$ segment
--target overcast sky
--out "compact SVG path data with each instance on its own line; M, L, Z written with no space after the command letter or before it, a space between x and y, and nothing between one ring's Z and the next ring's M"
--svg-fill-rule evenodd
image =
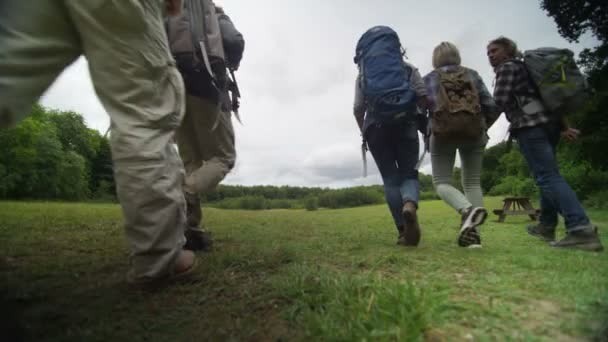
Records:
M404 0L307 0L218 0L246 39L245 55L237 76L242 95L241 115L243 126L234 121L237 141L237 165L223 183L229 184L339 187L363 184L382 184L372 158L368 153L369 176L363 179L360 146L361 139L352 112L352 105L356 67L353 63L355 45L361 34L373 25L389 25L399 34L410 62L417 66L423 76L432 70L431 61L433 48L442 41L450 41L460 48L462 64L478 71L491 91L494 76L485 56L485 48L488 41L501 35L514 39L522 50L544 46L567 47L577 52L595 44L594 40L588 36L578 44L570 44L559 36L555 23L539 8L540 1L526 0L496 1L461 0L457 1L433 0L418 1ZM88 125L104 133L110 120L94 94L85 59L81 58L63 73L42 99L42 105L63 110L72 110L83 114ZM507 123L503 116L490 130L490 146L505 139ZM427 156L420 171L430 174L431 170Z

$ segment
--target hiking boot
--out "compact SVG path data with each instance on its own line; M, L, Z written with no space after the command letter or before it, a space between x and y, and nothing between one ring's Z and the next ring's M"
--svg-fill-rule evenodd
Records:
M591 225L591 227L581 230L573 232L568 232L566 236L561 240L555 242L551 242L549 246L556 248L563 248L578 249L586 251L592 251L599 252L603 250L603 246L599 237L597 227Z
M479 232L479 227L484 223L487 216L487 209L480 207L472 207L465 210L462 215L462 223L457 241L459 246L469 248L477 248L481 247L481 240Z
M405 246L406 244L406 242L404 232L404 227L402 226L398 226L397 228L398 232L398 236L397 245L401 245Z
M211 233L200 229L191 227L186 229L184 233L186 240L186 242L183 248L184 250L197 251L210 251L213 244Z
M185 281L190 281L195 280L193 275L198 263L195 255L192 251L182 250L175 262L175 265L172 271L160 277L152 278L143 277L143 278L136 279L130 274L127 275L127 281L130 287L133 289L148 291L152 291L161 290L165 287L174 283Z
M184 197L186 201L186 213L187 223L190 227L199 225L202 219L202 212L200 200L199 195L195 194L184 192Z
M420 231L420 227L417 218L417 208L414 202L409 201L404 204L402 211L402 215L404 220L403 237L403 243L399 243L405 246L416 246L419 244L421 232ZM401 233L400 235L400 241L401 239Z
M528 225L527 230L528 234L539 238L544 241L549 242L555 241L555 237L556 233L555 232L556 228L538 223L540 224L534 225Z

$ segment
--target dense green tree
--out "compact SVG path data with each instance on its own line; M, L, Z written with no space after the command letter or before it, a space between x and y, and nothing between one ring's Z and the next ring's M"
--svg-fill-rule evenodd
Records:
M580 62L589 76L590 83L595 88L596 92L590 106L578 113L574 113L568 117L573 125L582 131L580 142L576 144L563 144L560 148L563 152L562 157L581 160L587 160L594 169L608 170L608 160L605 156L605 151L608 147L608 117L605 112L608 105L608 2L601 0L541 0L541 6L555 22L561 35L569 41L578 41L582 35L588 32L592 34L599 42L598 46L592 49L585 49L580 55Z

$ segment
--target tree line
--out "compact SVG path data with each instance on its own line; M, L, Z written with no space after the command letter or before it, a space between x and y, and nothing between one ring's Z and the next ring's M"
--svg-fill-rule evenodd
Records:
M36 105L29 117L14 128L0 131L0 199L104 200L115 200L115 191L109 142L95 130L86 127L83 117L77 113L52 110ZM589 30L599 43L594 49L585 49L580 55L579 63L587 74L590 84L595 91L588 106L568 116L572 126L582 130L578 143L559 145L557 153L561 172L586 206L608 208L608 160L605 156L608 149L608 116L604 113L608 108L608 8L605 1L593 0L542 0L540 5L555 22L561 35L573 43ZM210 205L219 207L256 209L305 207L311 209L319 207L336 208L382 203L383 191L381 185L343 189L311 188L282 186L255 186L251 187L220 185L217 190L205 196L203 200ZM486 149L481 178L484 194L501 196L522 196L537 197L539 192L515 143L511 150L504 142ZM420 174L421 199L435 198L431 176ZM457 167L454 173L454 184L460 187L460 171Z
M111 200L115 198L115 186L113 175L109 141L97 131L86 126L83 118L80 114L69 111L58 111L45 108L35 104L29 117L13 128L0 131L0 199L84 200L90 199Z
M116 201L109 140L97 131L87 127L82 116L76 112L51 110L36 104L29 117L14 128L0 131L0 199L60 200L79 201L89 200ZM384 203L383 187L379 185L363 186L339 189L312 187L278 186L262 185L256 186L220 185L216 190L203 196L203 203L213 207L231 209L248 209L307 208L311 210L319 208L341 208ZM601 149L601 145L593 145L586 141L595 137L583 135L581 144L561 144L558 150L561 172L581 198L589 201L595 206L605 206L608 201L607 191L603 190L608 182L608 173L605 158L596 158L596 153L583 149ZM504 142L486 149L481 177L482 188L486 194L498 196L519 196L538 197L538 191L516 144L510 150ZM432 176L420 173L421 200L437 199L432 183ZM455 168L453 183L460 188L460 168ZM581 115L580 120L584 125L586 116Z

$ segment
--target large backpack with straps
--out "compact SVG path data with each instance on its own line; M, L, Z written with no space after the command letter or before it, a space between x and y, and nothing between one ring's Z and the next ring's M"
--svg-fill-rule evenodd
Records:
M539 48L532 50L528 50L524 52L524 64L531 80L535 86L542 100L542 104L547 111L556 115L563 115L581 108L589 98L590 89L587 82L586 78L576 65L573 52L567 49L549 48Z
M436 139L447 142L461 142L472 141L480 138L485 133L485 120L481 112L480 99L474 82L465 68L459 66L455 71L449 72L438 69L435 70L438 80L438 85L435 108L431 115L431 130Z
M397 33L389 27L383 26L375 26L364 33L359 40L356 48L355 63L359 66L361 78L360 86L367 105L367 114L375 117L379 123L393 123L402 122L414 115L416 108L416 94L408 81L413 70L403 61L403 50Z
M168 18L166 22L166 26L170 49L176 60L178 68L183 76L187 92L192 95L208 98L217 102L221 102L224 109L233 110L237 116L239 91L234 78L233 71L237 69L243 54L244 41L228 17L210 0L185 0L182 12L179 16ZM230 80L226 71L227 67L231 72L233 79ZM227 90L231 90L233 99L228 98Z

